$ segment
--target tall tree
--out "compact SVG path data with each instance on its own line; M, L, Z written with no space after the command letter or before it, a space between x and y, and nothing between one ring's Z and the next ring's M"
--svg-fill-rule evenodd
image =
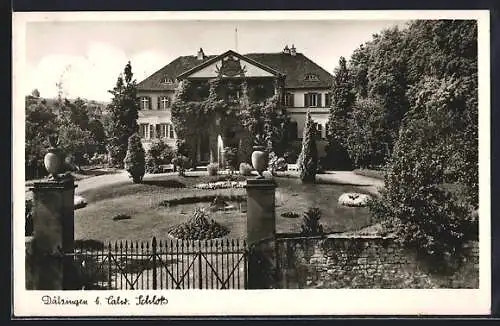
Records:
M316 144L316 132L315 125L312 119L309 110L306 115L305 125L304 127L302 145L302 149L298 159L298 166L301 179L303 183L314 183L318 165L318 154Z
M123 161L126 155L129 137L133 134L138 131L138 126L137 122L139 108L140 110L139 101L137 95L137 84L133 77L131 63L127 62L123 72L117 79L115 87L109 91L113 96L112 101L108 106L109 116L106 120L105 130L106 130L108 150L111 159L111 163L115 166L123 168Z
M355 96L347 67L347 63L345 58L341 57L339 61L339 67L335 70L332 91L332 99L328 122L328 134L327 161L330 168L339 169L344 169L350 166L348 154L346 148L346 140L348 133L348 116L351 110L355 100Z

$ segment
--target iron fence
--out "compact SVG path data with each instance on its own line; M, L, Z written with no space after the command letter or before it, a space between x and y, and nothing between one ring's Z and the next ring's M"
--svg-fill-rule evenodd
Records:
M247 285L247 264L248 254L246 241L237 239L193 240L168 240L164 241L153 238L151 242L143 242L123 241L90 247L86 245L80 245L75 248L73 256L80 288L96 290L97 289L136 290L154 289L245 289Z

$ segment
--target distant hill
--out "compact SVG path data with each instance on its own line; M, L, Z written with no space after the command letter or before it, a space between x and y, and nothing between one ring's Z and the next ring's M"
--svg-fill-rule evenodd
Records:
M90 100L82 98L82 99L87 105L89 116L97 117L99 120L102 115L106 113L106 107L111 102L100 101L94 100ZM39 97L38 100L45 103L49 108L55 108L58 100L57 98L49 98ZM26 98L33 98L33 96L27 94ZM72 103L77 99L68 99Z

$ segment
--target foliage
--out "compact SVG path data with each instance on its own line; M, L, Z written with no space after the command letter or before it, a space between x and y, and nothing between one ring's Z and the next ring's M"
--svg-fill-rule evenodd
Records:
M192 217L185 223L174 226L169 230L169 234L179 239L196 240L201 240L219 238L229 234L229 229L209 218L208 213L204 209L196 208Z
M219 164L215 163L210 163L207 167L207 171L209 176L216 176L218 173L219 168Z
M133 78L132 68L129 61L125 66L123 74L118 77L115 87L109 91L113 96L112 101L108 106L109 115L105 121L105 128L108 144L108 150L112 165L119 167L123 167L123 160L126 154L128 140L130 136L138 131L137 118L138 120L139 101L137 95L137 86L136 82Z
M276 147L279 152L283 151L287 141L289 119L285 110L281 105L281 92L262 100L254 101L250 99L247 81L243 80L240 85L231 85L219 78L215 78L204 85L197 82L184 81L180 82L176 90L172 107L172 120L179 140L187 145L188 153L183 153L195 162L196 156L196 140L204 137L208 126L209 134L211 138L223 133L225 126L238 122L236 127L242 134L242 141L240 145L239 160L246 161L250 160L251 150L249 140L258 135L264 139L264 145L269 149ZM239 89L241 95L238 100L227 101L227 88ZM197 90L209 88L206 94Z
M253 168L250 164L243 162L241 164L240 162L239 171L240 175L245 176L250 176L253 169Z
M128 147L126 155L124 159L124 167L129 173L132 178L134 183L140 183L145 173L145 152L142 145L141 140L138 134L135 133L129 137L128 143Z
M147 152L146 157L146 173L161 173L160 166L165 164L169 164L174 156L174 152L170 146L161 140L154 140Z
M348 132L348 118L355 100L355 94L352 86L351 79L346 64L345 58L341 57L339 61L339 66L335 71L332 89L332 102L328 119L328 145L326 149L327 155L326 160L330 168L339 169L345 169L350 167L349 157L346 148L346 143Z
M386 123L384 118L383 107L378 101L370 99L358 99L354 105L348 123L348 127L350 131L346 138L346 148L352 161L356 167L371 168L383 165L389 154L390 144L391 140Z
M26 173L25 177L29 179L47 174L46 173L43 163L43 159L49 147L48 139L49 135L55 134L57 130L57 116L44 102L31 96L27 96L25 103L26 107L25 126L25 169Z
M467 80L453 78L434 79L425 80L412 102L411 111L406 115L385 179L385 188L380 199L371 203L371 209L375 217L382 219L393 229L403 243L418 250L430 258L445 262L452 262L460 256L463 243L472 237L477 237L477 221L472 214L477 207L477 177L472 166L466 172L460 170L472 163L468 160L469 156L464 153L477 146L477 140L467 138L468 124L472 122L469 117L478 109L471 105ZM473 181L465 185L467 189L464 193L454 193L442 186L448 182L462 182L466 178Z
M277 171L286 171L287 169L287 163L284 157L278 157L275 152L271 152L269 155L269 159L268 168L271 172L273 174Z
M306 116L306 120L303 135L302 145L302 149L297 162L300 175L300 179L301 179L303 183L314 183L317 170L318 162L318 156L315 138L315 133L314 124L309 111L308 111Z
M191 162L190 162L189 158L183 155L179 155L179 154L172 159L172 163L177 171L179 176L185 176L185 172L188 167L189 167Z
M317 208L309 208L308 211L304 212L303 218L303 222L301 226L301 234L307 236L311 236L320 235L324 234L323 227L319 222L321 215L321 211Z
M238 158L237 155L237 148L229 147L225 147L224 150L224 155L225 161L231 172L237 169Z

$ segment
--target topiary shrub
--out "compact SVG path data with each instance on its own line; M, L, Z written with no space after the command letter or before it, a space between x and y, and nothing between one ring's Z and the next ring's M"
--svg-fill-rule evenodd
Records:
M128 147L126 155L124 162L125 169L129 172L130 176L133 180L134 183L140 183L145 173L145 152L138 134L134 133L128 140Z
M168 230L168 233L175 238L189 240L199 240L212 239L222 237L228 234L230 230L211 219L210 220L208 214L203 208L196 208L192 217L185 223L180 224L173 227Z
M220 166L216 163L210 163L207 167L207 171L209 176L214 176L218 175L219 167Z
M304 213L303 218L303 222L301 226L301 234L307 236L315 236L324 234L323 227L319 222L321 215L319 208L309 208L309 210Z
M317 172L318 156L315 138L315 132L314 123L312 119L309 111L308 110L306 117L305 125L303 134L302 149L297 162L301 181L304 183L315 183L315 176Z
M170 163L174 156L174 152L170 146L161 140L154 140L151 146L147 152L146 159L146 173L160 173L161 171L160 167L161 165Z
M240 175L245 176L250 176L253 169L251 165L247 163L242 162L241 164L240 162L239 171Z

